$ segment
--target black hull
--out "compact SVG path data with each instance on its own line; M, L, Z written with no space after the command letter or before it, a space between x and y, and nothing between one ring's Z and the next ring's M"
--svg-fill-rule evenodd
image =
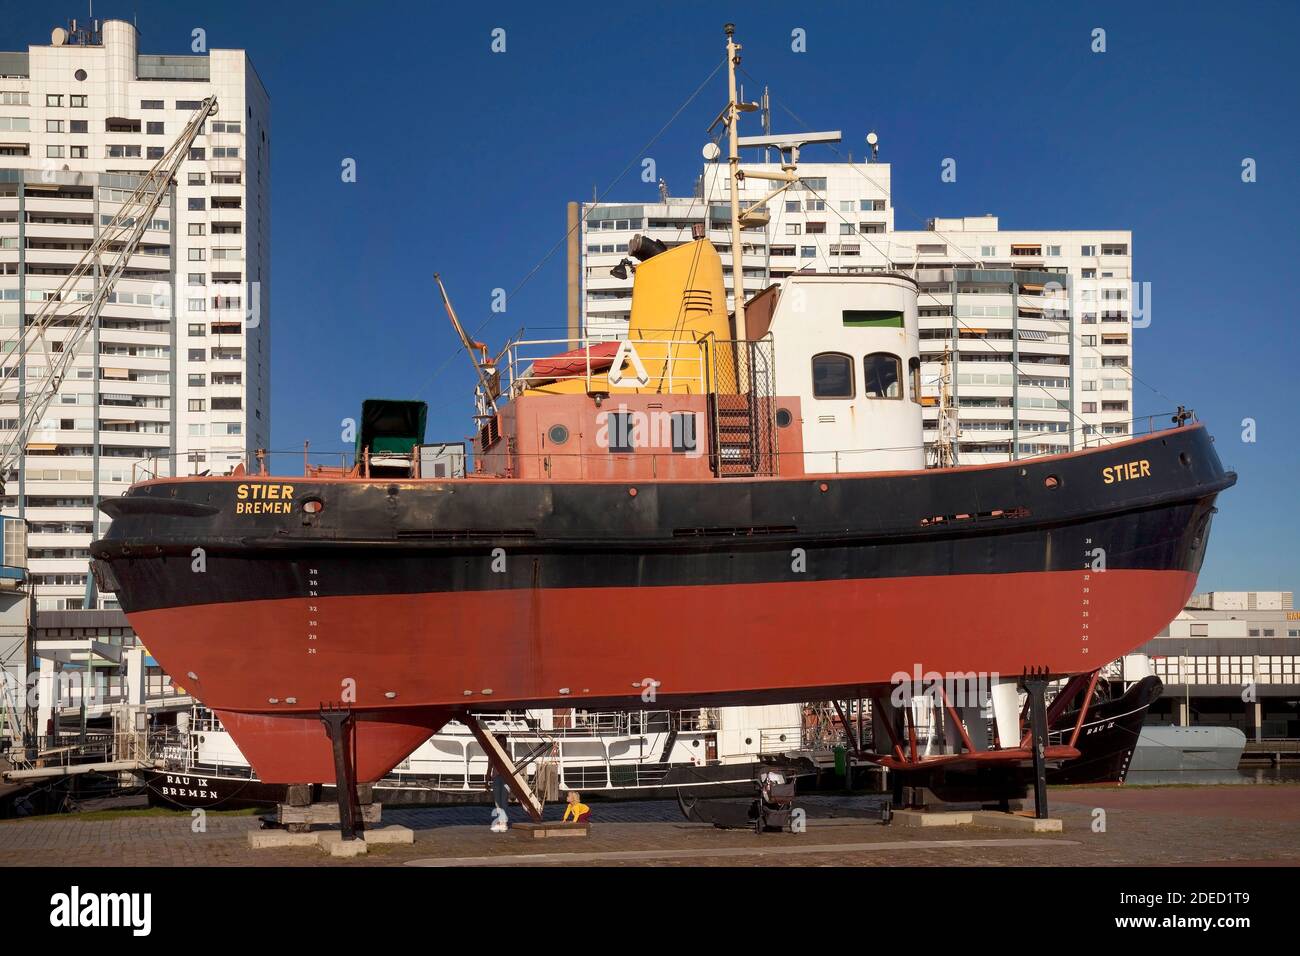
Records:
M313 597L364 596L568 588L672 587L685 585L916 578L938 575L1076 571L1091 543L1104 541L1109 570L1198 572L1215 496L1236 481L1223 469L1205 428L1197 425L1086 452L1013 464L935 471L752 480L585 482L486 480L393 482L283 479L283 511L241 514L238 496L249 483L230 478L163 480L141 484L101 506L114 519L106 536L91 545L102 589L115 591L127 612L302 597L309 587L304 562L326 562L333 571L310 583ZM1128 481L1107 481L1106 471L1140 456L1150 473ZM192 567L196 547L221 564L221 574L195 574ZM805 549L808 559L796 577L788 557L793 546ZM512 559L499 565L478 559L498 546ZM310 499L324 503L319 515L303 515L299 506Z
M179 809L234 810L267 809L287 801L288 784L265 783L255 778L189 771L182 772L156 769L140 771L151 806ZM752 793L753 763L741 764L719 764L701 767L682 765L669 768L660 784L581 790L584 799L621 801L634 800L673 799L680 788L696 796L711 798L743 797ZM393 779L382 780L375 784L374 801L390 807L423 807L492 804L492 793L483 785L470 789L437 789L414 780ZM336 798L334 785L313 785L312 798L313 802L333 802ZM814 768L810 764L797 768L797 773L812 774Z
M1120 784L1124 782L1149 707L1161 694L1164 687L1158 678L1150 676L1136 683L1119 698L1090 705L1076 745L1080 752L1080 756L1048 771L1048 783L1062 785L1105 784ZM1062 716L1050 733L1051 742L1068 742L1079 715L1076 710Z

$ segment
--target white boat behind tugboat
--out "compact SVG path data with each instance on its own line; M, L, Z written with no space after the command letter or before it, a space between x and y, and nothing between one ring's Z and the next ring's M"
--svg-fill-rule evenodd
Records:
M751 793L757 767L778 764L788 776L804 776L816 772L812 752L803 748L801 704L745 707L621 712L538 710L480 716L490 733L503 738L518 766L525 767L536 792L553 801L571 790L607 799L670 797L679 789L703 796L731 796ZM212 712L196 705L191 715L183 715L163 750L163 767L141 771L151 804L186 808L239 809L274 805L284 801L288 785L261 782L226 729ZM467 727L455 721L427 740L374 786L383 804L409 806L491 802L488 758ZM333 785L322 785L317 798L332 798Z

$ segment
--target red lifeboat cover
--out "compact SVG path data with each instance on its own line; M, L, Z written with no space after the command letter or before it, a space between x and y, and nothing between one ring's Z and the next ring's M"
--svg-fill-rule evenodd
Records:
M596 343L587 347L575 349L558 355L534 361L530 377L548 379L569 377L586 373L589 367L592 371L604 371L609 368L620 344L617 340Z

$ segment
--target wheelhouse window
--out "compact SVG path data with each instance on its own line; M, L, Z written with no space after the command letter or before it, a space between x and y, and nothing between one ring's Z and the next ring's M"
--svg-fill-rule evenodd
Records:
M812 358L813 394L815 398L854 398L853 363L851 356L840 353L821 353Z
M911 401L922 404L920 369L921 365L919 357L911 357L908 362L911 393Z
M881 399L902 399L902 383L901 362L898 356L888 353L871 353L864 358L864 394L866 398Z

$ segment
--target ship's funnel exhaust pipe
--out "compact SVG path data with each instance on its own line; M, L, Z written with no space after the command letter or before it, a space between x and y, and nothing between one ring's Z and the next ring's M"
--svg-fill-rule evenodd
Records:
M628 250L630 255L643 262L666 251L667 247L664 243L656 239L639 234L635 234L630 240Z

